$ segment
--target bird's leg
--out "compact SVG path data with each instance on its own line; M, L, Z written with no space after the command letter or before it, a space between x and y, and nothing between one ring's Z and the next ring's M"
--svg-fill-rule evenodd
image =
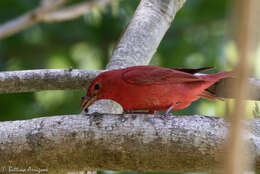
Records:
M154 114L155 115L159 113L157 110L149 110L148 114L149 113L150 114Z
M174 107L172 104L166 111L166 112L162 115L167 116L169 113Z
M154 113L152 114L157 115L161 113L158 111L154 111Z

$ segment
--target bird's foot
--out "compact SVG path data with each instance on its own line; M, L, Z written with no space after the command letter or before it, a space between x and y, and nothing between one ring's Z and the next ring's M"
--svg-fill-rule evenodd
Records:
M166 112L162 114L163 116L168 117L166 116L171 116L172 114L170 112L174 107L172 104L166 111Z

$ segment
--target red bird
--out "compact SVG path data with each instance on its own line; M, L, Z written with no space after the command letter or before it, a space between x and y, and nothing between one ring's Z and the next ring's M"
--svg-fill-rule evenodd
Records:
M211 100L222 99L217 97L212 93L206 90L209 87L218 81L223 78L229 77L231 72L222 72L214 74L209 74L198 76L193 75L196 73L207 70L212 69L212 67L209 67L197 69L178 69L164 68L156 66L135 66L131 67L103 72L95 78L88 89L87 94L82 100L81 109L86 110L94 101L101 99L110 99L115 101L121 105L126 113L138 110L148 110L150 114L156 111L167 110L166 113L172 110L180 110L190 105L194 101L200 98L211 99Z

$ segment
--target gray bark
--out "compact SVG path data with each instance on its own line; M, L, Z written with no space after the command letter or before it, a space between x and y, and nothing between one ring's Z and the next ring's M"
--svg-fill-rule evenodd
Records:
M63 69L47 69L43 70L34 70L14 71L0 72L0 93L8 93L31 92L35 92L45 90L81 90L86 89L91 82L101 71L95 70L85 70Z
M61 173L73 171L92 170L140 171L151 172L215 172L220 170L220 165L225 155L223 148L229 125L223 118L200 116L169 116L138 114L117 115L107 114L103 115L99 114L91 115L70 115L64 116L44 117L31 120L0 122L0 167L6 167L10 166L23 169L29 167L47 169L49 173ZM253 119L246 122L251 125L251 131L247 131L245 135L250 144L250 150L256 160L255 169L260 173L260 119Z
M186 0L142 0L139 5L131 21L126 29L123 34L123 35L115 49L108 65L107 64L107 69L116 69L128 66L141 65L145 65L149 63L152 57L156 51L159 44L169 27L177 12L182 6Z

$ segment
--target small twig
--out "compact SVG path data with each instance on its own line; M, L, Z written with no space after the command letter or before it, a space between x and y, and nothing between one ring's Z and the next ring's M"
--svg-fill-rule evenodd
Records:
M28 13L17 18L0 25L0 39L2 39L9 36L14 34L26 28L39 21L43 15L50 12L54 10L66 2L68 0L56 0L58 1L54 1L54 3L49 3L45 5L43 5L36 9L29 12Z
M95 7L100 8L112 2L114 0L95 0L88 2L81 3L55 11L58 8L67 2L69 0L56 0L58 1L53 1L45 3L42 3L39 8L36 9L31 11L26 14L16 18L1 25L0 26L0 39L10 36L38 22L52 22L57 21L70 20L81 16L85 14Z
M55 11L51 13L45 14L43 17L42 15L41 21L46 22L53 22L71 20L77 18L89 12L93 7L98 8L102 8L113 1L114 0L94 0L96 1L91 1L80 3L76 5L69 7L60 9Z

